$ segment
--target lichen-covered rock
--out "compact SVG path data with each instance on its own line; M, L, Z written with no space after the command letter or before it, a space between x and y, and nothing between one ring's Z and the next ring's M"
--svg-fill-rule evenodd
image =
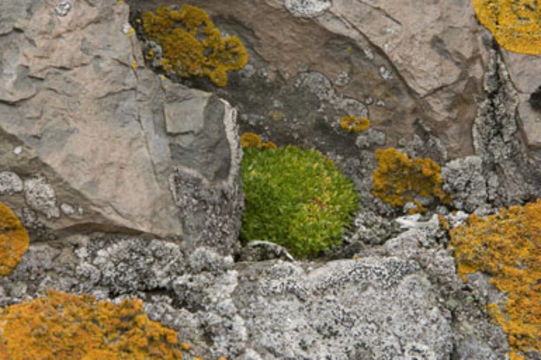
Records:
M21 192L23 189L23 182L20 177L16 174L12 172L6 171L2 171L0 174L0 195L10 195Z
M412 212L422 212L426 211L422 202L426 198L432 198L445 203L449 203L449 198L442 188L441 169L439 165L430 158L415 158L411 159L405 154L400 152L394 148L380 150L376 150L375 155L378 162L378 166L374 172L373 179L373 186L372 193L383 201L390 204L394 207L406 207L407 203L412 203Z
M477 17L481 23L489 29L499 44L506 49L519 53L534 55L541 54L541 9L527 0L516 1L504 0L472 0Z
M16 360L46 358L64 359L71 358L98 359L140 359L159 356L168 359L182 359L181 348L175 331L164 327L158 322L149 320L145 313L141 301L136 299L125 300L117 304L104 301L98 302L94 297L86 295L78 296L50 290L46 297L23 302L0 309L0 358Z
M506 66L500 54L496 51L491 51L489 64L483 83L486 98L479 105L476 118L472 129L476 154L482 159L484 176L487 186L487 198L489 202L497 206L521 203L531 197L541 197L541 176L534 151L529 154L525 140L520 131L520 119L518 115L517 108L520 102Z
M541 107L535 102L536 92L541 85L541 74L537 69L541 68L541 56L535 56L515 53L510 51L506 51L502 49L502 56L506 65L509 75L509 79L512 83L517 93L518 99L518 113L524 130L523 135L528 146L531 152L536 153L541 144L541 131L539 125L541 121Z
M441 173L443 184L443 190L451 195L451 204L454 208L472 213L479 208L487 205L487 194L486 183L483 172L482 159L477 156L470 156L468 157L456 159L447 163L442 169Z
M240 37L251 55L247 70L230 79L241 86L217 91L220 95L241 106L247 118L241 123L248 130L263 134L280 142L290 141L293 134L302 136L306 127L318 135L305 139L323 151L331 144L343 142L345 137L339 138L330 125L349 113L340 111L336 104L312 103L308 89L299 87L295 93L287 88L313 73L319 73L344 98L350 98L365 105L374 128L385 132L390 146L396 146L398 139L412 136L416 131L414 124L418 119L425 119L442 140L453 156L472 155L472 139L469 131L475 115L475 96L482 93L483 68L488 54L484 41L489 37L476 20L471 0L455 2L441 1L422 4L422 13L417 2L401 3L391 0L368 2L313 0L261 0L251 5L195 0L192 4L204 8L219 26ZM146 12L164 1L132 0L133 7ZM268 124L274 113L281 113L281 122ZM363 114L350 113L355 116L367 116Z
M505 335L497 325L491 324L482 304L487 302L484 292L472 292L466 289L457 274L451 253L443 248L435 237L435 230L427 227L416 227L378 247L366 248L357 253L356 259L345 259L321 263L302 263L277 260L254 263L233 263L233 259L208 248L201 247L188 254L177 244L134 237L113 237L109 235L76 236L69 238L61 248L53 243L32 245L17 269L0 283L0 304L4 306L45 294L49 288L75 293L88 292L100 299L110 298L120 300L134 295L142 299L149 318L179 332L179 337L190 344L194 353L208 358L261 359L318 358L348 359L355 358L397 359L415 356L430 359L502 359L508 348Z
M355 144L358 148L365 149L370 148L376 145L381 146L385 145L386 139L385 133L381 131L375 130L370 128L358 135Z
M284 0L284 4L288 11L290 11L294 16L301 17L307 17L305 18L313 17L322 13L326 10L331 6L332 2L331 0Z
M155 59L156 51L153 46L147 51L145 57L149 60L157 60L164 70L172 70L181 77L206 76L217 86L226 86L228 77L226 72L240 69L246 65L248 57L243 44L238 37L234 36L222 39L221 34L207 14L202 8L183 4L180 10L173 10L166 7L160 7L155 12L147 12L142 15L142 28L149 39L161 47L159 59Z
M418 152L415 156L433 158L443 165L446 160L480 154L472 130L478 116L477 107L486 108L484 100L490 97L483 84L484 75L493 72L490 60L492 49L497 46L490 33L477 21L472 0L452 2L440 0L422 4L422 13L417 2L404 3L388 0L374 2L261 0L253 6L196 0L192 4L203 7L221 28L242 38L251 56L247 68L230 78L235 86L215 91L239 107L241 129L273 139L278 145L293 144L316 148L328 155L332 153L349 161L360 157L353 145L373 150L381 146L394 147L412 144ZM508 69L511 81L518 93L507 92L507 108L518 106L518 124L524 131L516 136L524 139L530 164L520 163L511 172L521 174L527 182L535 181L534 169L539 168L540 120L541 113L532 106L529 100L541 83L538 69L540 58L532 55L517 54L498 48ZM340 132L339 118L350 113L355 116L368 116L375 136L346 134ZM496 196L528 198L505 186L500 186L493 172L483 174L490 188L501 188ZM146 11L165 1L131 0L135 9ZM524 25L536 20L529 15L539 11L524 7ZM503 4L509 5L508 1L476 1L476 3ZM348 113L342 99L356 105ZM513 124L506 122L501 124L512 132ZM361 176L353 172L349 175L362 181ZM489 117L496 112L486 112L483 116Z
M484 306L489 300L492 294L485 293L465 288L456 271L456 266L451 251L442 247L434 237L439 231L430 226L422 226L415 226L410 230L386 242L384 247L364 250L369 254L387 255L391 254L417 262L421 267L434 287L435 295L438 303L452 314L453 343L454 349L451 358L464 360L471 359L505 359L510 348L503 330L490 320Z
M467 223L455 228L451 232L451 242L458 265L458 272L465 281L470 273L483 272L492 277L491 283L499 290L505 293L507 299L494 299L487 307L490 314L503 328L508 335L510 344L514 350L511 356L519 359L528 353L541 355L541 288L539 282L541 278L541 241L539 240L541 211L541 199L534 203L529 203L524 206L515 206L501 210L499 214L490 216L485 219L472 216Z
M57 2L56 6L29 1L1 2L2 26L0 44L5 50L0 55L0 119L0 169L16 174L24 183L24 197L19 195L21 190L16 178L4 172L0 178L0 193L10 195L6 202L20 214L25 207L34 212L35 218L28 222L30 234L44 240L75 232L82 226L101 231L129 231L183 239L196 246L197 241L219 243L223 252L232 252L236 245L242 199L239 190L240 149L236 131L236 114L229 104L210 94L185 88L155 74L142 66L144 62L139 44L128 22L129 7L121 2L111 0L96 2ZM198 179L195 190L200 194L186 203L179 201L178 189L183 183L181 172ZM191 202L197 202L200 211L190 211ZM202 235L199 224L211 221Z
M53 218L57 218L60 216L60 212L57 206L55 192L51 185L47 184L43 176L39 175L38 176L25 180L24 184L25 194L25 201L29 207L36 211L38 211L47 217L48 219Z
M5 276L10 274L20 262L23 255L28 250L29 240L28 235L25 229L20 222L11 209L4 204L0 202L0 276Z

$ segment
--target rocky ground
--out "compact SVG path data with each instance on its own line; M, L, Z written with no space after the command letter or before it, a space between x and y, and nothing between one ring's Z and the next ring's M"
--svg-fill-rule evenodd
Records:
M455 226L472 213L486 215L500 207L541 198L541 112L535 104L536 89L541 85L541 57L513 53L500 48L476 19L470 0L421 2L322 0L189 1L206 10L224 34L238 35L249 50L247 67L230 75L228 86L219 89L204 79L182 79L164 73L142 55L149 45L133 28L140 13L174 3L166 0L48 1L0 1L0 179L0 200L14 210L30 233L31 246L13 274L0 280L0 306L43 295L49 287L72 293L91 293L102 299L142 298L149 316L178 331L180 338L192 344L193 353L210 360L224 355L229 359L506 359L510 350L505 332L488 317L485 306L501 296L484 275L474 274L466 284L457 276L454 258L436 214L445 216ZM296 261L282 248L264 241L241 248L238 237L243 204L239 134L251 130L276 143L314 147L329 156L355 183L362 205L342 245L311 261ZM411 156L430 157L442 165L443 188L454 196L449 206L431 204L425 217L408 217L372 196L372 174L377 166L373 150L394 146ZM341 115L368 116L373 126L361 134L346 133L338 126ZM530 353L525 359L541 359L539 353Z

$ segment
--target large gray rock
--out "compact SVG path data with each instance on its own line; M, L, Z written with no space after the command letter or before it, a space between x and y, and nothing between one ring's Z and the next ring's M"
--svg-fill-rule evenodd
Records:
M235 249L242 201L239 185L240 149L236 127L236 112L229 104L213 95L181 86L144 68L141 50L128 21L129 7L116 1L82 2L51 1L37 2L29 1L1 1L0 7L0 107L0 199L14 208L31 230L36 241L82 230L115 231L149 233L162 237L176 237L192 244L208 242L219 244L226 253ZM25 184L23 191L18 178ZM201 231L211 221L212 225Z
M234 263L232 256L224 256L210 248L204 247L188 252L175 243L130 236L113 236L105 234L81 235L71 237L60 244L32 244L13 274L0 280L0 306L44 294L50 288L76 293L88 292L102 299L119 299L136 296L143 300L150 317L178 331L180 340L192 344L192 353L209 358L225 357L235 359L450 359L470 360L503 359L508 348L506 338L498 326L490 323L485 308L493 290L479 292L468 290L457 275L452 253L437 243L437 227L421 226L395 237L382 246L363 250L355 258L319 263L286 262L277 260L255 263Z

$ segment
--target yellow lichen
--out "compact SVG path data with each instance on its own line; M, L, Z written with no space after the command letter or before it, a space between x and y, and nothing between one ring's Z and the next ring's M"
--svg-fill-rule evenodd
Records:
M181 359L182 355L178 345L177 334L174 330L164 327L158 322L152 321L147 318L140 300L134 299L125 300L116 305L107 301L96 301L94 297L89 295L73 295L51 290L46 297L23 302L0 309L0 359L21 360L53 359L58 360L78 359L91 360L114 359L122 360L165 359Z
M248 56L245 47L239 38L235 36L222 38L220 33L204 10L194 6L183 5L180 11L170 9L163 7L157 9L155 14L151 12L147 12L142 15L143 23L143 29L148 38L161 46L163 51L163 58L161 64L165 70L173 71L182 77L196 76L201 77L208 76L213 83L218 86L226 86L228 78L227 72L241 69L247 64Z
M458 274L466 281L467 275L479 271L491 275L491 282L501 291L506 293L506 302L490 304L487 309L492 318L500 324L508 336L509 343L513 350L510 359L522 359L521 353L532 351L541 352L541 199L536 202L520 206L513 206L508 209L501 209L500 214L489 216L485 219L472 215L467 223L451 230L451 241L458 267Z
M134 28L130 26L126 32L125 34L127 37L131 37L135 34L135 30Z
M416 198L419 197L425 198L432 197L439 199L442 203L447 203L449 199L448 195L442 190L441 169L439 165L429 158L415 158L411 160L407 155L400 152L393 148L378 150L374 153L378 162L378 166L373 175L373 187L372 191L375 196L390 204L394 207L404 206L407 202L414 202L418 207L409 212L423 212L426 210Z
M8 276L16 266L20 263L22 255L25 253L29 245L29 238L27 232L13 212L7 206L0 202L0 276Z
M257 148L261 146L262 142L262 141L258 135L254 133L250 132L246 132L241 135L241 146L244 148L251 147L253 147Z
M241 135L241 146L244 148L250 147L253 148L262 148L271 149L273 150L278 148L276 144L275 143L271 141L267 142L263 142L260 137L256 134L251 132L246 132Z
M508 50L520 53L535 55L541 54L541 4L536 0L473 0L474 9L480 22L489 29L498 43Z
M341 128L348 132L352 132L356 133L361 132L367 130L370 126L370 121L366 117L362 117L358 118L352 115L342 116L340 123Z
M260 148L264 148L268 149L275 150L278 148L276 144L274 142L270 141L266 142L262 142L260 146Z

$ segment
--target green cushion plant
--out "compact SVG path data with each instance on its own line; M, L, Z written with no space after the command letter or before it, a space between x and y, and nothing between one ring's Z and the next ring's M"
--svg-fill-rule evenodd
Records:
M246 147L244 151L242 174L246 199L240 234L243 243L253 240L268 240L286 247L294 256L301 257L315 256L334 245L339 245L345 227L351 222L352 216L358 206L358 195L351 180L347 179L335 166L331 160L316 150L304 150L291 145L276 149Z

